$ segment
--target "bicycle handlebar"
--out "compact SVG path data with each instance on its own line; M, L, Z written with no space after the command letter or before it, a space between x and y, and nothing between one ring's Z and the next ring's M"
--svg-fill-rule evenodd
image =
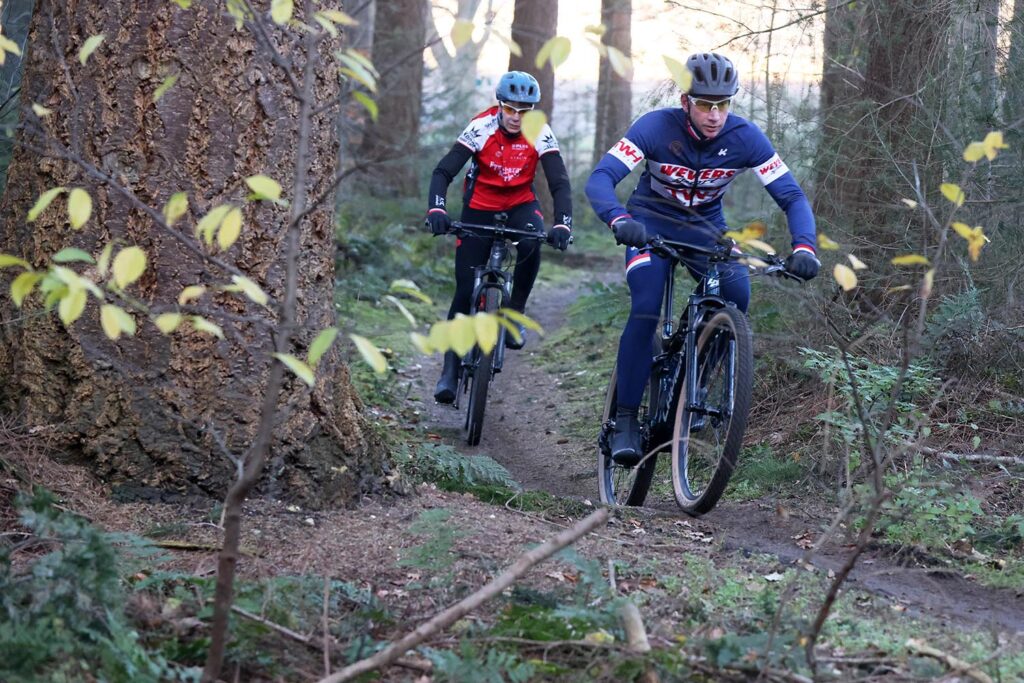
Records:
M790 278L799 281L803 281L786 270L785 261L776 254L759 255L746 253L739 250L734 242L719 242L715 247L710 247L665 239L658 234L648 240L648 247L655 253L682 262L686 261L681 251L709 256L711 261L723 262L728 261L754 260L766 264L762 266L746 263L751 270L759 274Z
M481 234L504 238L516 237L522 239L533 239L546 242L547 235L543 232L538 230L523 230L503 225L488 225L468 223L460 221L453 221L449 234L454 234L461 236L466 234L481 235ZM570 234L569 241L571 245L574 241L574 237ZM527 225L532 227L532 223Z

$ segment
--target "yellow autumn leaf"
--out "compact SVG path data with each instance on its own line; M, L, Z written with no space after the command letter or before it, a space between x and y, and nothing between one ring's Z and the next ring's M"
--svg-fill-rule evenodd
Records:
M510 308L499 309L499 314L507 318L516 323L520 323L528 329L533 330L542 335L544 334L543 329L539 323L523 313Z
M492 34L499 38L508 48L511 55L518 57L522 57L523 53L521 46L509 36L507 36L500 32L492 30Z
M326 9L318 12L321 15L330 21L339 25L352 26L358 25L359 22L344 12L336 9Z
M310 365L315 367L319 362L322 357L330 348L334 342L339 332L338 327L328 327L320 332L311 344L307 353L307 360Z
M69 288L66 293L60 300L58 307L58 313L61 320L66 327L69 326L82 315L87 301L87 292L83 289L73 288Z
M315 376L313 371L307 364L290 354L274 353L273 356L279 360L287 368L310 387L315 386Z
M0 253L0 268L15 266L19 266L26 269L31 267L27 261L19 257L4 253Z
M901 201L911 209L917 208L918 204L917 202L911 199L907 198L902 198Z
M949 201L958 207L962 206L965 200L965 196L963 191L958 185L950 183L942 183L940 186L940 190L943 196Z
M79 52L78 57L79 62L84 66L89 57L99 46L103 41L105 36L102 34L91 36L86 40Z
M136 331L136 324L134 318L124 310L118 306L111 304L104 304L101 308L101 327L108 338L115 340L123 333L129 336L133 336Z
M543 69L545 64L550 61L553 70L565 62L569 55L571 50L571 41L567 38L563 36L555 36L547 41L538 51L536 57L535 62L537 69Z
M174 86L179 77L179 74L173 74L164 79L154 92L152 99L154 103L158 102L169 89Z
M26 218L27 222L34 222L38 217L50 204L57 195L65 191L65 187L55 187L41 194L28 213Z
M993 131L987 134L982 144L985 150L985 153L989 160L995 159L999 149L1008 149L1008 145L1004 143L1002 131Z
M840 245L823 233L818 233L817 237L818 247L823 250L835 251L839 249Z
M387 371L387 361L376 346L367 339L359 335L351 334L350 337L365 362L378 374L382 374Z
M20 308L25 298L30 294L34 287L43 276L43 274L30 271L26 271L17 276L10 285L11 297L16 307Z
M68 213L70 224L73 229L79 229L86 223L91 215L93 203L89 194L80 188L73 188L70 192L68 200Z
M282 189L280 183L265 175L260 174L246 178L245 181L257 199L267 199L271 201L276 201L280 200Z
M486 354L490 353L494 347L498 338L499 326L496 315L492 314L483 312L485 313L478 313L472 317L474 322L475 333L478 346Z
M245 276L233 275L231 280L234 284L247 298L260 305L266 305L269 299L268 295L253 281Z
M833 271L833 277L845 292L853 289L857 286L858 280L856 274L852 269L844 264L835 264Z
M48 116L53 113L51 109L37 103L33 103L31 106L32 110L38 117L42 118Z
M108 272L114 245L113 241L106 244L97 260L97 266L98 274L103 278L107 277Z
M465 19L457 19L453 27L451 33L451 39L454 46L457 50L461 48L471 41L474 26L473 22Z
M747 245L765 253L770 254L775 254L776 252L774 248L769 244L757 239L749 239L744 242L744 245Z
M618 49L612 46L608 46L607 49L608 60L613 71L622 78L628 80L632 79L633 73L633 64L631 59Z
M986 156L987 151L985 145L980 142L975 141L968 144L963 153L964 160L971 163L975 163Z
M767 227L765 223L761 221L753 221L745 225L740 231L731 230L726 232L725 236L730 238L738 242L746 242L752 239L759 239L767 235Z
M121 250L113 260L112 268L115 284L122 289L137 281L145 271L147 261L145 252L137 246L133 246Z
M546 115L543 111L536 109L524 113L521 122L521 130L524 137L533 145L535 145L547 123Z
M456 315L454 319L448 321L449 326L448 331L448 340L450 348L460 356L464 356L471 350L475 343L475 326L472 318L461 313Z
M917 254L908 254L895 257L891 259L891 265L900 266L930 265L930 261L925 256Z
M689 91L692 81L692 75L688 68L682 63L664 54L663 59L676 86L684 93Z
M410 335L411 340L415 348L421 353L427 355L432 354L435 350L430 344L428 338L421 334L416 332L411 332Z
M240 209L235 207L226 215L217 232L217 243L221 250L227 250L233 245L240 235L242 223L242 214Z
M171 313L159 314L153 321L157 328L164 334L169 334L178 328L183 319L182 313Z
M212 244L215 232L220 226L226 216L234 207L229 204L222 204L212 209L204 216L199 221L196 226L196 237L201 236L206 244Z
M179 295L178 300L178 305L185 305L191 300L199 298L204 294L206 290L205 286L197 285L192 285L184 288Z
M178 192L171 196L163 209L163 214L165 221L169 226L173 226L188 210L188 202L187 193L183 192Z
M848 254L848 260L850 261L851 265L854 270L866 269L868 267L858 258L852 254Z
M294 11L294 4L293 0L271 0L271 6L270 10L272 20L279 25L287 23L291 18Z
M191 321L193 326L197 331L215 336L221 339L224 338L223 330L220 326L200 316L192 316Z
M935 269L933 268L925 273L922 283L921 292L921 298L926 299L930 297L934 283Z
M956 233L968 242L968 250L971 260L975 262L980 258L980 250L990 240L984 233L983 226L976 226L972 228L963 223L955 222L950 225Z

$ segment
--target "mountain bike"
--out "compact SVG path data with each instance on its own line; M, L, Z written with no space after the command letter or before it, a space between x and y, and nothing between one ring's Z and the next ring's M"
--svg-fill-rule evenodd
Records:
M511 297L511 245L522 239L544 240L546 234L532 229L532 224L528 224L526 231L504 225L508 215L500 213L495 216L495 225L481 225L455 221L450 232L462 238L493 238L487 263L474 268L474 282L470 315L480 312L495 313L502 308L509 308ZM511 331L501 324L495 346L486 354L477 344L462 360L461 371L454 407L459 410L461 394L468 394L464 434L468 445L475 446L480 442L489 386L495 375L502 370L505 354L505 337Z
M722 495L737 463L750 407L753 376L752 334L745 314L720 296L720 264L732 261L746 262L752 274L789 276L780 257L745 254L730 243L706 247L667 240L656 236L648 242L650 251L673 261L665 286L661 327L652 340L654 362L638 413L641 428L643 457L638 465L629 468L612 460L610 441L615 428L617 374L614 368L609 382L598 443L598 477L601 502L613 505L642 506L651 485L659 453L670 452L673 489L676 502L686 512L697 517L711 510ZM675 268L689 256L707 256L709 266L682 310L677 327L673 327L673 300Z

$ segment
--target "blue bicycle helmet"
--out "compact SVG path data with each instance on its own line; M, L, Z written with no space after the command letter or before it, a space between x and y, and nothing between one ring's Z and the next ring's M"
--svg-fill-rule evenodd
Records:
M727 58L716 53L699 53L689 56L686 65L692 74L692 81L688 94L695 96L706 96L728 98L736 94L738 87L738 73L732 62Z
M541 100L540 86L536 79L528 73L520 71L510 71L500 77L496 90L497 101L529 103L536 104Z

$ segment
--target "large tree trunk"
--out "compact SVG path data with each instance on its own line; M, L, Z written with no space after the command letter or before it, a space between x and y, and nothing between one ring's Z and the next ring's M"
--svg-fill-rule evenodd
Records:
M553 115L555 85L554 72L550 60L546 62L543 69L538 70L535 62L537 53L546 42L557 34L558 0L515 0L514 14L511 38L521 47L522 55L517 56L511 53L508 70L524 71L535 76L541 88L542 98L539 108L545 112L550 122ZM542 168L538 166L536 190L548 228L554 214L552 198Z
M389 198L421 195L417 173L410 172L412 158L418 152L423 74L423 51L426 37L428 4L423 0L388 0L377 3L373 41L374 62L380 74L378 102L379 114L377 121L368 124L360 155L369 165L363 177L366 189L372 195Z
M880 257L892 254L892 249L921 249L926 238L919 214L902 210L900 199L913 196L915 177L930 200L936 198L942 175L942 160L936 152L945 99L946 42L950 13L927 0L905 0L895 3L882 2L842 4L829 11L826 19L825 68L822 90L823 139L817 159L815 210L826 232L844 236Z
M164 336L140 316L138 336L113 342L102 335L93 306L68 331L33 298L20 312L3 303L0 384L4 406L32 425L58 435L104 477L130 495L165 490L222 495L237 473L223 451L241 454L251 443L266 382L275 321L273 311L214 288L230 282L230 275L184 246L192 237L189 216L183 222L181 240L160 229L121 193L83 172L77 164L18 150L12 163L8 190L0 207L2 249L44 268L49 255L70 244L97 253L107 241L139 245L150 256L146 275L131 292L149 305L172 308L183 286L205 283L211 291L206 314L226 329L224 341L191 331ZM200 0L187 12L164 0L40 0L32 25L24 82L24 101L42 103L56 112L46 120L46 132L150 206L161 207L173 192L187 191L194 220L224 201L243 202L245 177L263 172L281 181L287 195L296 164L297 106L281 75L247 32L235 30L220 1ZM335 351L322 360L313 392L293 378L284 388L265 490L315 505L348 501L382 474L381 454L370 447L346 366ZM333 224L329 209L311 213L302 226L295 354L300 356L318 330L333 325ZM237 245L217 257L243 271L277 301L285 288L282 260L287 209L265 202L245 203L245 228ZM57 185L86 187L96 200L93 218L80 233L70 232L59 200L33 224L24 219L38 194ZM309 196L324 193L337 165L337 135L328 109L314 118ZM334 69L321 68L316 96L330 98L339 88ZM88 36L103 33L107 39L83 67L76 53ZM181 74L176 84L155 104L154 89L171 73ZM283 46L288 58L304 62L298 47Z
M616 73L607 57L602 57L600 61L596 109L595 139L592 163L596 164L626 130L631 122L631 80ZM631 20L632 0L602 0L602 22L606 29L603 43L620 51L629 57L631 49Z

